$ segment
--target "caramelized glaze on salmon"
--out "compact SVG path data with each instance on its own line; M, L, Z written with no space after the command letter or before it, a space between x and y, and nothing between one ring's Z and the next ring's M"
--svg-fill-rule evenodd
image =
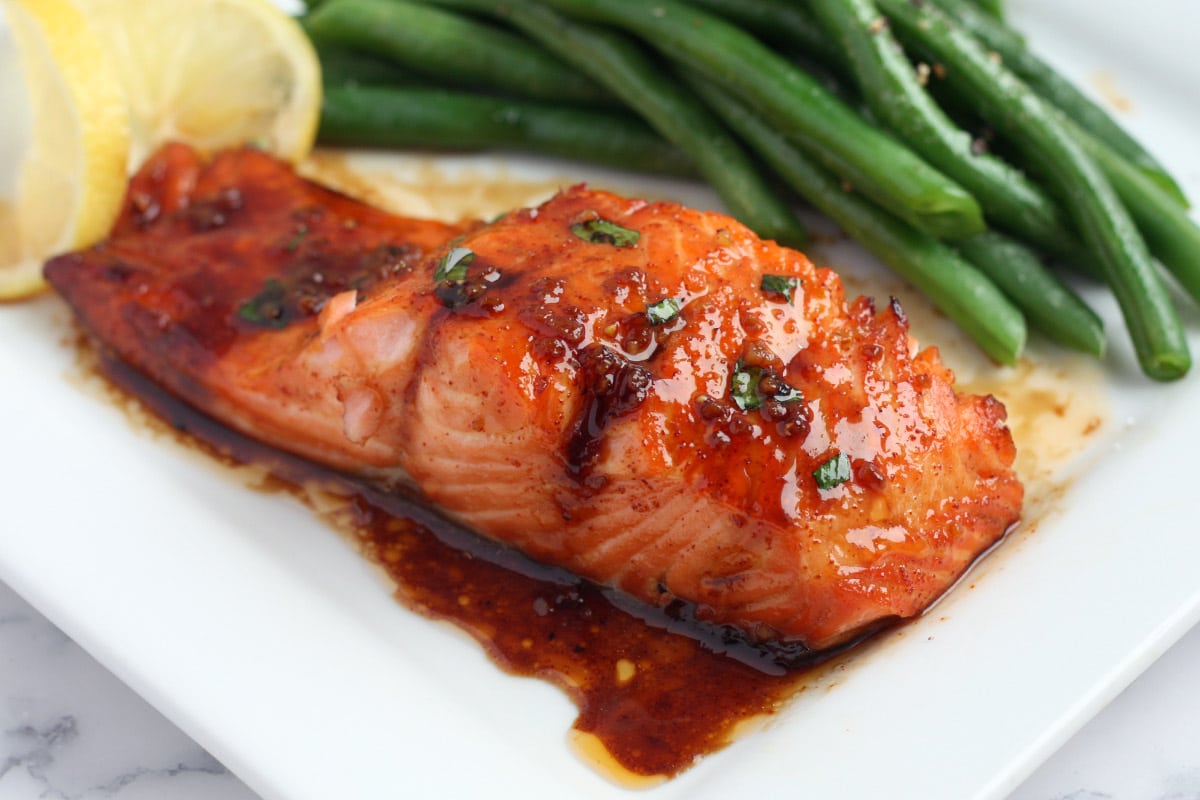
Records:
M842 644L879 624L919 614L1019 518L1022 496L1003 407L991 397L959 396L935 349L918 350L899 305L846 300L838 277L797 252L763 241L729 217L572 186L537 208L517 210L488 225L452 225L397 218L307 182L258 151L231 151L204 164L189 150L175 145L160 151L133 180L123 216L105 244L50 261L45 274L100 342L186 402L269 444L371 480L413 488L449 517L482 534L655 607L671 609L769 646L816 651Z

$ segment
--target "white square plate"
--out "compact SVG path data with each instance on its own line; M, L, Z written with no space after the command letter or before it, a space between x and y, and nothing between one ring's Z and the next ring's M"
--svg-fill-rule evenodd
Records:
M565 739L575 711L558 691L543 683L504 676L466 636L400 609L376 571L308 511L285 496L251 492L199 457L148 433L76 380L68 312L56 298L0 308L0 576L264 796L294 800L396 796L626 797L571 754ZM1200 541L1195 522L1195 453L1200 443L1200 377L1161 387L1137 376L1121 334L1109 362L1108 391L1114 420L1051 515L991 556L974 578L928 615L792 702L774 723L648 793L655 798L762 796L965 798L1002 796L1200 617ZM1012 16L1040 52L1085 86L1117 88L1132 106L1122 119L1200 199L1199 68L1193 39L1200 17L1194 0L1012 1ZM1198 314L1185 311L1194 350L1200 353ZM1121 330L1111 304L1103 305L1111 330ZM513 170L538 168L530 161L513 161Z

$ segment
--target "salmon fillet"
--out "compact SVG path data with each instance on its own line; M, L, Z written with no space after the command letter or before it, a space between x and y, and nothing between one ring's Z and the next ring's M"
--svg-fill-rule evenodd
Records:
M235 429L310 460L382 484L413 489L444 514L481 534L652 606L730 631L766 648L810 652L838 646L881 624L919 614L1018 520L1024 492L1012 469L1015 448L995 398L959 395L935 348L918 349L899 304L845 299L839 278L799 253L759 239L730 217L572 186L539 207L514 211L489 224L450 225L391 216L297 177L289 168L252 149L224 152L207 163L182 146L167 146L132 181L124 212L107 242L49 262L45 275L102 345L178 397Z

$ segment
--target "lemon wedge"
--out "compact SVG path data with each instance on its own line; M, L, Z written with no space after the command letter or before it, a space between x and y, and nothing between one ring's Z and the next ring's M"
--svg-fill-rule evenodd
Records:
M131 169L140 164L156 146L167 140L184 141L206 151L252 142L281 157L297 163L309 153L317 132L321 100L320 67L314 49L297 22L266 0L75 0L102 41L106 42L127 94L132 128Z
M314 49L297 22L266 0L0 0L5 23L0 32L0 108L13 111L0 126L0 300L19 299L42 289L41 262L55 254L88 245L105 236L121 206L127 175L164 141L179 140L206 151L252 143L295 163L306 157L315 141L321 104L320 67Z
M36 0L29 2L2 2L7 34L0 51L0 103L7 109L0 167L0 301L30 296L45 287L41 274L42 261L49 255L89 243L105 234L119 210L126 179L129 137L123 89L103 45L90 31L84 17L71 0Z

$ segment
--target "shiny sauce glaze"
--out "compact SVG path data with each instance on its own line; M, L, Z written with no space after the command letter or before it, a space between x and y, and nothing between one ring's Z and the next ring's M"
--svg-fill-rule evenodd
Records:
M346 532L364 555L379 565L394 583L397 600L417 613L452 623L476 639L500 668L512 674L543 679L563 689L580 710L571 735L580 754L612 778L630 784L673 775L726 744L740 723L776 712L784 700L803 687L808 672L780 668L769 656L722 632L691 621L684 609L650 609L455 526L396 489L370 485L268 447L239 434L172 397L126 365L101 353L97 369L126 399L134 398L182 441L233 467L252 465L271 476L260 488L287 492L304 501L321 496L320 511Z
M115 385L137 398L188 444L195 444L228 465L254 465L272 475L269 487L311 502L316 487L325 500L313 508L332 521L388 576L401 603L418 613L453 624L473 636L501 669L514 674L540 678L560 687L579 708L571 737L581 755L612 778L632 783L674 775L728 743L748 722L771 717L793 695L818 681L839 659L790 671L720 630L697 623L686 608L652 610L456 527L401 492L355 480L285 454L241 436L163 393L136 373L100 353L100 371ZM1090 382L1079 390L1080 378L1092 374L1080 361L1054 367L1062 380L1042 381L1044 370L1028 364L998 383L991 367L979 367L970 388L1002 389L1021 457L1018 467L1028 485L1031 506L1055 493L1054 474L1102 428L1103 410L1088 401L1098 396ZM505 208L532 202L549 187L528 186L490 193L482 206L459 208L464 215L487 215L490 202ZM358 176L334 159L317 176L353 192ZM477 176L456 184L440 176L412 193L423 197L464 186L490 186ZM918 319L936 317L920 299L904 297L905 308ZM585 425L577 443L577 465L587 467L589 442ZM367 198L401 212L420 212L369 193ZM904 292L867 285L854 288L884 297ZM930 339L954 338L954 331L936 330ZM710 423L720 423L721 408L712 408ZM597 420L613 409L596 406ZM359 187L380 187L380 181L370 179ZM262 305L272 310L269 296Z

